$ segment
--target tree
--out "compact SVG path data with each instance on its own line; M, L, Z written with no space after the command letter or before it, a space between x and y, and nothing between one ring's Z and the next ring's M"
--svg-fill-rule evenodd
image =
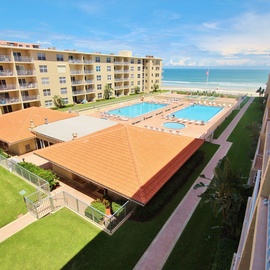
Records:
M242 183L242 178L239 171L232 170L229 159L225 157L214 170L214 176L209 186L201 182L195 185L194 188L195 189L202 187L207 187L207 190L199 196L201 197L204 203L210 203L212 207L215 217L220 213L222 214L223 227L227 236L233 239L238 239L240 236L246 205L247 198L251 195L252 188L247 185Z
M157 92L158 88L159 90L159 85L158 84L154 84L153 87L154 88L153 91L156 92Z
M135 93L138 94L140 93L140 88L141 87L137 86L134 88Z
M64 103L62 97L58 96L59 95L55 95L52 97L55 107L59 108L63 108L64 107Z
M104 98L106 99L110 99L110 97L113 93L113 90L110 84L106 84L104 88Z

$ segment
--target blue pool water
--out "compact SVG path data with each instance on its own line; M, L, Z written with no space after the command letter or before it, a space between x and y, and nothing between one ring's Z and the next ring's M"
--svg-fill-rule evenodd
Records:
M172 129L181 129L185 128L185 125L181 123L173 122L167 122L163 123L163 125L165 128Z
M207 106L195 104L182 109L177 111L173 113L176 116L174 117L180 118L198 121L202 121L207 122L211 119L223 109L222 107L214 106Z
M141 102L143 103L139 103L124 107L108 111L109 114L113 114L121 116L126 117L134 118L150 112L164 107L168 105L167 104L151 103L145 102Z

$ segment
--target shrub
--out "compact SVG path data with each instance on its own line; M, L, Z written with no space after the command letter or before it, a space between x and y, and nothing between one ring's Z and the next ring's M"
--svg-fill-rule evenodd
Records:
M58 177L50 170L46 170L32 163L28 162L21 162L16 164L27 170L40 177L45 180L49 183L50 188L51 192L58 184L57 179L58 181Z
M123 212L123 207L120 211L119 209L123 206L122 205L115 202L112 202L112 209L113 215L115 212L117 217L118 216Z
M100 213L104 213L105 215L106 208L104 204L98 199L97 200L92 202L91 205L93 207L88 206L85 211L85 216L86 216L98 223L102 222L104 217L104 215ZM95 209L98 210L98 211L95 211ZM99 210L101 212L98 212Z

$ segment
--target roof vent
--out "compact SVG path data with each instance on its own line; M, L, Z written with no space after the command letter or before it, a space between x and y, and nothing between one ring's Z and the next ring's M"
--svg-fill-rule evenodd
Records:
M46 126L48 124L48 120L46 116L44 119Z
M35 125L33 120L31 118L30 123L30 129L32 132L33 128L35 128Z
M77 137L77 133L72 133L73 140L75 140Z

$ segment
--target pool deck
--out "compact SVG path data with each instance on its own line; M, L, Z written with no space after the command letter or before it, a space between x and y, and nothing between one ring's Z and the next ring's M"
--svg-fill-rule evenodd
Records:
M181 135L197 138L205 138L210 137L212 133L230 113L234 109L239 105L236 99L228 98L217 98L210 100L206 100L205 97L197 98L186 98L186 96L177 94L163 94L145 98L144 101L148 102L167 103L167 106L145 114L135 118L119 117L111 116L106 118L110 120L125 124L133 125L144 128L152 129L160 131L164 128L164 132L175 133L175 129L168 129L163 126L164 122L169 122L173 121L177 123L178 119L166 118L166 116L195 103L208 106L219 106L223 107L223 110L213 117L210 121L203 124L190 119L186 121L178 121L183 124L187 127L178 130ZM110 110L119 108L143 102L139 100L125 102L111 105L102 109L103 110L98 109L80 112L80 114L85 115L102 118L107 117L102 114Z

